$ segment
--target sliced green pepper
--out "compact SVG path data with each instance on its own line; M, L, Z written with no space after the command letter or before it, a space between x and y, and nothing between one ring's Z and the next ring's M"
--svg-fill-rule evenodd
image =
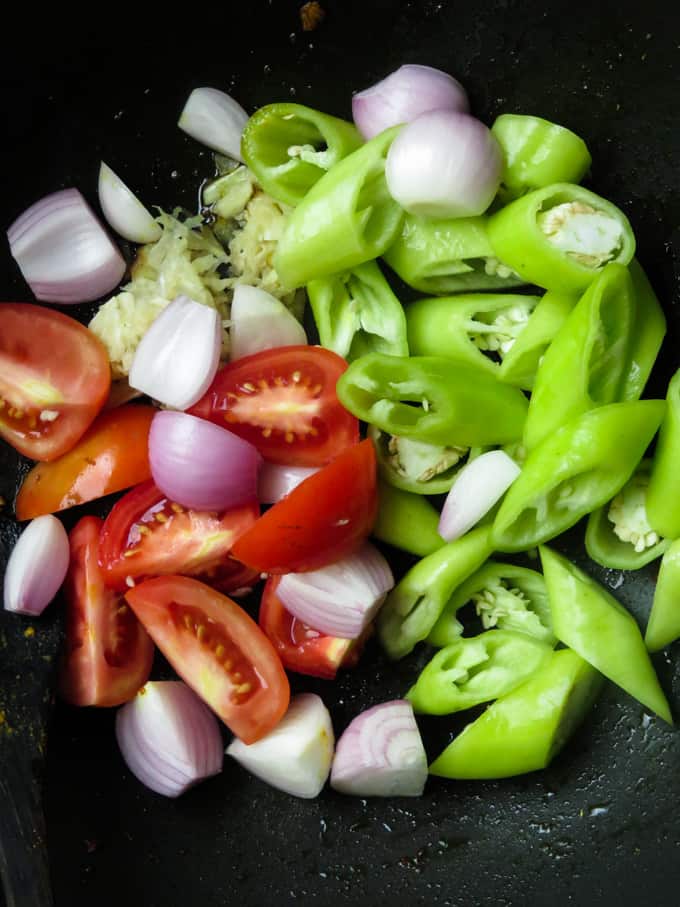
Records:
M591 559L604 567L625 570L637 570L661 556L670 544L670 539L660 538L649 523L646 510L646 498L652 462L644 459L627 483L610 503L592 512L588 519L585 540L586 550Z
M570 183L558 183L526 194L489 217L487 229L491 245L500 259L527 281L550 290L569 293L585 290L608 262L615 262L625 265L631 261L635 250L635 239L628 219L617 207L588 190Z
M306 287L318 331L321 345L332 350L350 362L362 355L375 351L397 356L409 356L404 309L385 279L377 263L371 260L352 270L325 278L311 281Z
M560 751L593 705L602 687L602 676L586 661L568 648L553 653L543 666L521 685L495 702L478 718L464 729L432 764L429 770L431 774L452 779L489 779L510 777L545 768Z
M629 361L621 395L622 400L639 399L643 391L657 356L666 332L666 319L657 297L644 271L636 259L632 260L628 267L632 282L635 301L635 321L633 329L631 346L629 352Z
M522 433L527 407L526 399L519 389L501 383L482 368L440 357L397 357L371 353L354 361L337 382L337 394L343 405L356 416L390 434L418 440L437 445L480 446L502 444L518 439Z
M636 621L609 592L563 557L545 546L540 546L540 552L549 598L555 634L560 641L577 653L599 671L668 723L672 724L670 709L655 672Z
M476 528L424 558L411 568L389 594L379 614L377 625L379 640L390 658L399 659L408 654L416 644L426 638L456 587L481 566L491 553L489 525L484 525Z
M292 206L299 204L312 186L335 164L361 146L362 138L353 124L305 106L293 103L275 103L259 108L247 122L242 135L241 146L243 158L264 190L275 199Z
M665 647L680 637L680 539L673 541L663 556L654 593L653 602L646 629L645 642L649 651L654 652Z
M487 218L483 217L438 220L406 214L400 233L382 257L404 282L415 289L428 294L448 294L478 290L494 290L511 288L526 282L496 257L488 238L486 230Z
M537 371L524 433L524 442L529 451L566 422L594 407L615 402L619 399L626 370L634 320L633 286L627 270L623 265L609 264L596 278L581 298L549 346Z
M401 227L403 211L388 193L385 177L385 159L390 146L401 127L397 126L383 132L334 165L308 192L291 214L277 248L274 260L274 266L283 284L291 288L304 285L315 279L353 268L382 254L395 239Z
M505 203L532 190L558 183L579 183L590 167L592 159L585 142L571 130L535 116L504 114L496 119L491 129L503 150L505 163L500 192L501 197Z
M422 299L407 305L406 312L409 345L413 355L450 357L477 365L498 377L499 362L485 355L486 350L502 359L525 329L538 302L539 297L501 294L469 294L456 296Z
M655 451L646 503L646 510L650 525L661 535L673 539L680 537L680 370L678 370L669 383L667 393L667 409L661 428Z
M523 633L506 630L489 630L475 637L460 638L439 651L424 668L405 698L410 700L416 712L437 715L451 714L499 698L521 684L549 658L552 651L551 647Z
M494 549L501 551L517 551L526 550L552 538L570 527L587 514L609 501L625 484L633 473L663 418L665 403L659 400L642 400L599 407L586 413L562 426L529 453L520 475L510 487L495 518L492 535Z
M446 543L438 533L439 513L423 496L407 492L380 481L378 487L378 513L371 534L382 541L415 555L425 556L441 548Z
M500 380L527 390L533 390L537 371L546 351L578 301L578 296L548 291L540 300L531 314L528 321L508 351L504 355L498 371L498 376Z
M463 629L456 617L458 610L472 601L485 629L496 628L521 632L551 646L555 644L547 592L543 576L536 571L515 565L490 560L456 589L427 638L428 643L437 646L446 646L456 641Z

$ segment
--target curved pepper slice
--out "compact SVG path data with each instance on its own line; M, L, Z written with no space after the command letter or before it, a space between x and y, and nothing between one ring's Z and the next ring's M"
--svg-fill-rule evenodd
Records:
M655 589L652 607L649 617L644 641L649 651L653 652L661 649L680 638L680 539L673 541L663 556Z
M547 541L572 526L585 515L609 501L625 484L633 473L663 418L665 403L659 399L613 404L592 410L562 426L529 453L520 475L506 493L494 522L492 536L494 549L502 551L522 551Z
M570 183L558 183L530 192L490 216L487 229L491 244L500 259L527 281L550 290L571 293L585 290L609 261L627 265L635 252L635 240L629 220L616 206L586 189Z
M397 126L383 132L334 165L309 191L291 214L277 248L274 260L274 266L283 284L291 289L306 284L312 280L353 268L382 254L394 240L400 228L404 212L388 193L385 177L385 159L390 146L401 127Z
M666 319L657 297L644 271L636 259L633 259L628 266L633 288L635 303L635 319L629 353L629 361L621 393L621 400L639 399L643 391L657 356L666 332Z
M667 393L667 407L654 454L649 486L646 501L646 510L650 525L660 534L672 539L680 537L680 370L678 370L669 383Z
M439 651L425 667L406 695L416 712L437 715L451 714L502 697L521 684L549 658L552 651L551 647L523 633L506 630L489 630L475 637L460 638Z
M376 538L409 553L423 557L441 548L446 542L438 533L439 513L425 497L393 487L385 482L378 482L378 514L372 530L372 535Z
M599 671L668 723L672 724L670 709L655 672L636 621L621 604L593 579L563 557L545 546L540 546L540 552L549 598L555 634L560 641L577 653Z
M344 406L357 417L393 435L407 437L437 445L483 446L508 443L521 437L527 408L526 398L519 389L501 383L483 369L466 363L440 357L396 357L373 353L355 360L337 382L337 395Z
M242 135L241 148L243 158L264 190L275 199L291 206L298 205L312 186L336 163L358 148L364 141L352 123L299 104L291 103L275 103L259 108L247 122Z
M601 689L602 677L593 667L571 650L563 649L553 653L548 661L520 686L496 701L478 718L466 727L430 766L430 774L453 779L485 779L506 778L545 768L560 751L593 705Z

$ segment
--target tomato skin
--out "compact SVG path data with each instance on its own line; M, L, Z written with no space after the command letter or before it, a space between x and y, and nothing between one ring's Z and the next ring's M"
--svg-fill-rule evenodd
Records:
M123 592L129 585L129 578L133 581L163 574L181 574L201 577L213 575L221 588L233 590L244 584L244 577L253 577L253 570L246 572L241 566L235 567L229 556L234 543L240 535L257 521L260 505L254 501L222 513L192 511L169 501L150 479L132 489L114 505L103 525L100 539L99 562L106 584ZM234 575L234 585L230 581L230 575Z
M133 698L148 679L151 671L154 652L153 642L122 597L105 586L97 562L99 538L102 520L88 515L79 521L69 535L71 560L64 587L66 602L66 640L59 667L58 684L60 696L71 705L109 707L119 705Z
M223 426L252 443L266 460L276 463L303 466L323 466L343 450L359 442L359 421L346 410L338 400L335 389L337 381L347 367L347 363L336 354L321 347L301 345L275 348L244 357L223 367L204 396L189 412Z
M250 616L233 601L194 579L177 576L165 576L145 581L127 592L126 599L157 645L178 674L216 713L239 738L248 744L255 742L273 729L286 712L290 697L289 683L281 662L271 643Z
M151 406L127 405L102 413L76 445L58 459L46 464L37 464L26 476L17 497L16 504L17 519L23 521L48 513L53 513L124 489L148 480L151 474L148 456L148 436L151 422L157 410Z
M343 452L327 466L307 478L260 517L255 524L240 537L233 548L233 556L257 571L273 574L310 571L331 563L355 551L368 536L377 515L376 460L372 442L368 439Z
M20 303L1 303L0 308L0 435L22 454L36 460L51 461L68 451L84 433L106 401L110 384L110 371L107 352L99 339L76 320L59 312L36 305Z

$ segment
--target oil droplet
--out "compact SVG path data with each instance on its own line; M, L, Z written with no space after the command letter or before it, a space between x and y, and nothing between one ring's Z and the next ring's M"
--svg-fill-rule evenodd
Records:
M624 584L624 575L622 571L608 570L607 571L605 579L607 585L614 590L618 589Z

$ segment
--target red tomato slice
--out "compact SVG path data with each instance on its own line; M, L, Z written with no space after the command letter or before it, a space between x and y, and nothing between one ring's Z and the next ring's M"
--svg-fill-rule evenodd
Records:
M62 510L138 484L149 479L151 474L148 456L148 437L151 421L157 410L150 406L127 405L101 414L80 441L69 451L51 463L36 465L26 476L16 500L16 513L19 520L27 520L45 514Z
M229 558L233 544L240 535L257 521L260 506L255 501L222 513L193 511L168 500L151 480L131 490L115 504L104 523L100 539L99 562L107 585L122 591L133 581L164 574L212 575L231 588L229 577L234 568ZM238 584L243 586L240 569L235 571Z
M278 574L313 570L333 562L357 549L369 534L377 513L376 461L373 443L368 439L343 452L327 466L310 476L261 516L254 525L241 536L233 548L233 556L259 572Z
M97 561L101 519L88 516L81 519L70 533L71 562L65 583L66 611L66 641L59 671L59 692L63 699L76 706L115 706L130 700L146 682L151 672L154 650L153 642L123 598L105 586Z
M68 451L84 433L103 405L109 392L110 372L107 353L99 339L73 318L47 308L30 304L4 303L0 305L0 435L21 453L32 459L50 461Z
M327 463L343 450L359 441L358 421L339 402L335 389L337 381L347 367L347 363L332 351L312 346L290 346L268 350L245 357L221 369L206 394L189 412L227 428L252 443L267 460L276 463L305 466L319 466Z
M289 684L281 662L270 642L254 621L236 603L200 582L186 577L168 576L149 580L128 591L126 598L153 639L175 670L245 744L253 743L271 731L287 711L290 695Z

